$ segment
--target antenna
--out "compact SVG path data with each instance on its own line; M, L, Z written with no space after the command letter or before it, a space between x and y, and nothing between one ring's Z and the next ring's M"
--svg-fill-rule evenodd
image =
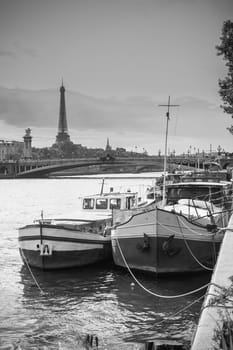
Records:
M157 106L162 107L167 107L168 109L166 115L167 120L166 124L166 128L165 145L164 161L164 165L163 182L163 187L162 202L162 206L166 205L165 204L165 199L166 179L167 161L167 147L168 129L168 122L170 118L170 107L177 107L180 105L170 104L170 95L168 99L168 104L161 104Z
M102 179L102 183L101 188L100 195L103 195L104 188L105 178L103 177Z

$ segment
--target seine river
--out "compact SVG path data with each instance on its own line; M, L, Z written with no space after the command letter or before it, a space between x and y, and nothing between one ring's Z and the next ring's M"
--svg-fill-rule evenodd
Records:
M80 218L81 201L79 197L88 194L98 193L101 185L101 177L90 179L71 178L55 179L40 179L0 180L0 193L1 197L0 216L0 349L8 350L13 349L62 349L66 350L85 349L83 342L88 334L98 337L99 349L141 349L140 344L153 339L159 342L179 342L188 347L197 323L202 302L198 301L183 312L178 312L201 296L205 292L201 292L190 296L173 300L162 299L150 295L134 281L126 270L117 268L112 265L98 265L77 269L48 272L44 272L34 269L33 274L43 293L38 288L26 266L22 262L18 250L17 231L18 227L27 224L40 217L42 209L45 218L55 217ZM167 295L177 295L197 288L209 282L210 275L201 275L163 278L135 273L138 279L144 287L156 293ZM114 187L115 190L125 190L129 188L134 191L144 192L147 186L152 184L152 178L144 176L146 178L116 178L106 179L105 188Z

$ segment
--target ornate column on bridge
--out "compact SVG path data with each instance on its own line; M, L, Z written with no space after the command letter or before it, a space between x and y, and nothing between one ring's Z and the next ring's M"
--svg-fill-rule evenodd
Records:
M28 127L25 131L26 133L24 137L23 136L24 142L24 144L23 155L25 159L31 159L32 157L32 152L31 141L32 143L31 129L29 128Z
M58 133L56 137L56 143L59 144L66 142L71 142L70 139L70 137L68 133L68 129L67 122L66 114L65 95L65 88L63 85L63 80L60 89L60 105L59 118L58 129Z

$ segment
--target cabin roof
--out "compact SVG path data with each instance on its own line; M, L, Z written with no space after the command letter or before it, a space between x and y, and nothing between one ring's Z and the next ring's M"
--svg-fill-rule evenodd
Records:
M120 198L129 197L133 197L137 196L137 193L135 192L127 192L123 193L119 192L110 192L112 193L95 194L85 196L82 198L116 198L116 197Z

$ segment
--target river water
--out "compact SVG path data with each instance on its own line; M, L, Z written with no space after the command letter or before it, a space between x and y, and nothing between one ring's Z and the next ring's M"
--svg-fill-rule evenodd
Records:
M98 193L101 185L101 178L97 179L65 178L61 179L38 179L0 180L0 187L1 202L0 211L0 350L21 349L59 349L69 350L85 348L83 342L88 334L99 338L99 349L127 349L129 344L131 349L140 349L136 343L142 343L152 339L158 342L170 342L177 341L188 348L197 322L202 301L197 302L183 312L178 312L203 295L204 291L185 297L172 300L155 297L147 293L146 289L162 295L175 295L187 292L208 283L210 276L205 274L164 278L157 278L153 275L147 275L136 273L137 278L145 289L136 283L126 270L117 268L113 265L104 264L69 270L45 272L33 268L32 275L27 267L23 265L18 251L17 228L39 218L42 210L45 218L58 217L80 218L81 201L79 197L88 194ZM147 186L153 184L150 177L129 179L131 178L117 178L106 179L106 188L113 187L117 190L125 190L129 188L143 192Z

